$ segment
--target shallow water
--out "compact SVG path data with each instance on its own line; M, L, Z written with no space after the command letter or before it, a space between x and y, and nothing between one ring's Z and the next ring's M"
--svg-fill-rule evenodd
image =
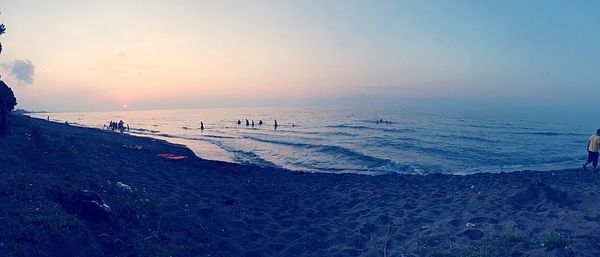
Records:
M45 118L49 115L51 120L83 126L101 128L110 121L124 120L131 128L129 133L163 139L190 147L201 158L243 163L249 163L267 167L282 167L294 170L317 172L375 174L396 173L423 174L438 172L442 173L465 174L533 169L546 170L579 166L585 158L585 145L591 129L553 120L536 120L503 113L407 108L376 110L305 108L214 108L208 109L108 112L31 114L35 117ZM254 128L244 125L246 118L255 121ZM393 123L376 123L378 119L389 120ZM200 131L200 120L204 122L205 130ZM275 129L273 124L276 118L280 127ZM261 126L257 124L261 119L266 123ZM235 123L238 119L242 121L242 126Z

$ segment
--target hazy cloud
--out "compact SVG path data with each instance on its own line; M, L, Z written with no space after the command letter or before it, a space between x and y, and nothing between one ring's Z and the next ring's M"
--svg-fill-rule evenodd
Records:
M2 63L2 67L9 72L9 74L13 76L21 83L29 85L33 84L34 80L34 75L35 67L30 60L15 60L9 63Z

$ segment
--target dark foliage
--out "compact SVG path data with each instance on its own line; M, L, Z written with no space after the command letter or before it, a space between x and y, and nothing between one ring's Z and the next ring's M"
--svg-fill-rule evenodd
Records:
M11 88L2 81L0 81L0 102L6 102L6 105L8 110L13 110L14 108L17 104L16 99L13 92Z
M4 24L0 24L0 35L4 34L6 30L5 26ZM0 42L0 54L2 51L2 45Z

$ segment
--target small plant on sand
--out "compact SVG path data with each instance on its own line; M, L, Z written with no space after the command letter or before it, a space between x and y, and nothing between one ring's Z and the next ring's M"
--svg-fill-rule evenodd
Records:
M560 235L554 234L550 234L544 236L540 238L539 242L541 246L546 247L551 250L553 249L557 249L564 248L571 244L571 240L568 239Z

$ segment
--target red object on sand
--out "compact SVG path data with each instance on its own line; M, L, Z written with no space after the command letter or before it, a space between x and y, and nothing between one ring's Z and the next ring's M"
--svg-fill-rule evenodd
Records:
M188 158L188 156L176 155L175 154L161 153L162 154L157 154L157 156L170 160L180 160Z

